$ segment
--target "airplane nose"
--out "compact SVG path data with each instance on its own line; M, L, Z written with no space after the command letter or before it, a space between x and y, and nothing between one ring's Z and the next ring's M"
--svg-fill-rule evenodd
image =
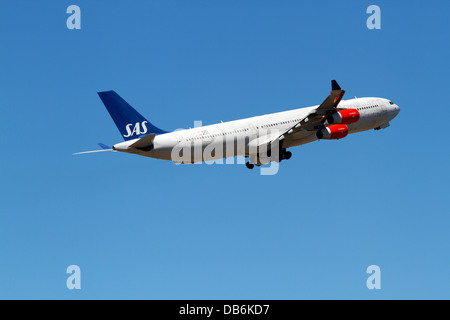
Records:
M395 105L395 115L398 115L400 111L400 109L398 105Z

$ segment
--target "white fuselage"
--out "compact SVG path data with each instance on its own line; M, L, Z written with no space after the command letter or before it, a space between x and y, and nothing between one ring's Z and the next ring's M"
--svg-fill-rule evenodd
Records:
M153 146L149 151L130 148L128 147L139 139L127 141L114 145L114 150L155 158L176 161L173 156L174 148L190 149L192 156L188 162L208 161L236 155L248 156L252 149L252 144L277 137L303 119L317 106L303 108L226 122L183 130L157 135L153 142ZM396 116L400 110L397 105L384 98L356 98L351 100L341 101L339 105L339 109L357 109L360 116L358 121L348 125L348 134L377 128L386 124ZM318 140L316 134L317 130L302 130L286 137L282 143L283 149L301 145ZM212 150L223 150L224 146L227 153L210 151ZM231 142L231 147L226 148L225 144Z

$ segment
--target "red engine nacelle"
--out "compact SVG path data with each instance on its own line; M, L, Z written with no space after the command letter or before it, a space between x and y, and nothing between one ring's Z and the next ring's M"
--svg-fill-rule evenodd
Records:
M348 134L348 128L346 125L342 124L334 124L336 125L331 125L322 129L318 131L317 131L316 135L318 139L340 139L346 137Z
M328 115L326 119L327 119L328 123L333 124L350 124L354 123L358 121L360 117L360 115L357 109L345 109L336 112L330 115Z

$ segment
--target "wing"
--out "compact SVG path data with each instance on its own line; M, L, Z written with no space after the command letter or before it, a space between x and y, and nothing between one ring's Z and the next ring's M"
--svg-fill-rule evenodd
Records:
M276 137L271 140L269 144L273 143L276 139L282 140L295 134L301 131L311 131L316 129L322 125L325 121L325 116L336 111L339 103L345 93L334 79L331 82L332 86L332 90L329 96L315 109L311 110L312 111L299 121Z
M337 82L334 80L332 80L332 90L330 94L315 111L316 114L323 115L330 113L335 111L344 94L345 94L345 91L341 89Z

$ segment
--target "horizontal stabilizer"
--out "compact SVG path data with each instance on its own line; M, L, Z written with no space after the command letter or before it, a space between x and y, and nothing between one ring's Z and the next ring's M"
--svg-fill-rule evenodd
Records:
M141 149L150 148L153 144L154 138L155 140L156 133L152 133L147 135L146 135L134 143L129 146L131 148Z
M101 150L86 151L82 152L74 153L73 155L85 154L92 153L104 152L111 151L115 151L112 149L103 149Z
M113 149L111 147L106 145L102 143L98 143L99 146L103 149L107 150L108 149Z

